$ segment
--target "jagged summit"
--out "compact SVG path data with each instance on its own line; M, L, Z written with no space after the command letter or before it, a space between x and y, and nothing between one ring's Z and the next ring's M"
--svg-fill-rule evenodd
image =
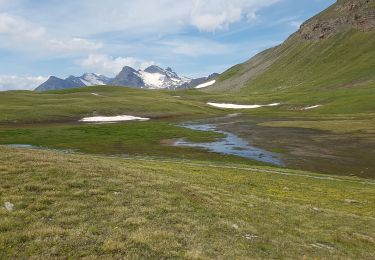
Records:
M143 87L144 85L144 83L142 79L137 75L137 71L134 69L128 66L125 66L121 71L110 83L111 84L117 86L126 86L139 87Z
M143 71L150 73L159 73L163 74L165 71L164 69L160 68L161 67L154 65L152 65L148 67Z

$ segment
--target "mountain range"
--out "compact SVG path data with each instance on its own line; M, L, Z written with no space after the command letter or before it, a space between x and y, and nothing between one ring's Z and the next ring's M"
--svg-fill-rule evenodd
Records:
M156 65L152 65L143 70L135 70L133 67L125 66L115 78L111 78L95 73L86 73L79 77L71 76L65 79L57 78L59 77L52 76L45 82L36 88L35 91L42 92L42 91L57 90L90 86L103 85L124 86L128 87L150 89L166 89L189 88L193 88L217 78L218 74L213 74L207 77L203 77L194 79L187 78L189 77L180 76L170 68L164 69Z

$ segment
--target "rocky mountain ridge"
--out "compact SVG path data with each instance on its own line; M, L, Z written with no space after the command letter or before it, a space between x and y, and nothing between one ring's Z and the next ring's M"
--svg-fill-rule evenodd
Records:
M71 76L65 79L57 78L59 77L52 76L45 82L34 90L40 92L51 90L57 90L90 86L103 85L123 86L136 88L151 89L166 89L189 88L193 88L218 76L218 74L213 74L209 76L195 79L191 79L187 77L180 76L170 68L164 69L155 65L153 65L143 70L135 70L134 68L127 66L123 67L120 73L114 78L109 78L100 74L90 73L86 73L79 77Z
M340 32L351 29L356 29L364 32L375 31L375 0L341 0L325 11L302 24L299 31L292 36L292 38L297 36L305 40L315 40L332 37L333 36Z

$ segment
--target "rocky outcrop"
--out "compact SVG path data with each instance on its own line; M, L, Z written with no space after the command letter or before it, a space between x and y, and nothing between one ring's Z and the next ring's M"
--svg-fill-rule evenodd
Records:
M317 40L331 37L340 32L351 29L355 29L363 31L375 31L375 0L343 0L339 1L328 9L317 16L307 21L301 25L300 30L291 37L292 38L298 37L304 40Z

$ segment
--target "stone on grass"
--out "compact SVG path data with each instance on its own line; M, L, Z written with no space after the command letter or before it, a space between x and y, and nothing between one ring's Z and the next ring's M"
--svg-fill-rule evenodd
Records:
M235 229L239 229L239 226L237 224L233 224L232 227Z
M14 207L14 204L13 204L9 202L5 202L4 205L5 209L9 211L13 211Z
M345 199L346 204L347 203L352 203L350 204L355 203L359 203L359 201L352 199Z
M259 236L252 234L246 234L245 237L247 240L253 240L259 237Z

